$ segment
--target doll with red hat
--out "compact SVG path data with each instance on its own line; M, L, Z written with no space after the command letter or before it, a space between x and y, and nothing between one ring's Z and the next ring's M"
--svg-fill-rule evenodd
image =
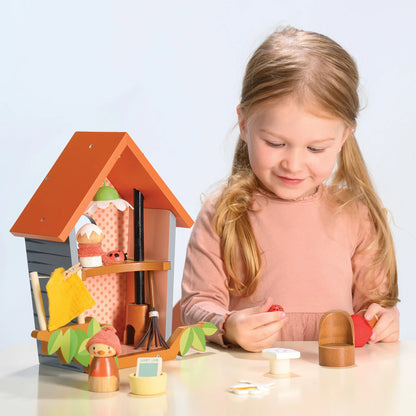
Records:
M119 389L119 373L115 357L121 353L121 345L119 339L116 334L116 330L110 326L102 328L99 332L90 339L86 345L86 349L93 357L89 369L89 390L95 392L111 392Z

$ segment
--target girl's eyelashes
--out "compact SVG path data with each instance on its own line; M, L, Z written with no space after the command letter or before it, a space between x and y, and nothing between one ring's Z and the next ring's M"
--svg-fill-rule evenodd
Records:
M284 143L281 143L271 142L267 140L265 140L266 144L270 146L271 147L277 148L285 146L284 145Z
M267 140L265 140L266 144L271 147L276 148L280 148L286 146L284 145L286 144L282 143L271 142ZM313 153L320 153L324 151L325 149L325 148L310 146L308 146L307 149Z
M313 153L319 153L324 151L326 149L322 148L319 148L311 146L308 146L308 149Z

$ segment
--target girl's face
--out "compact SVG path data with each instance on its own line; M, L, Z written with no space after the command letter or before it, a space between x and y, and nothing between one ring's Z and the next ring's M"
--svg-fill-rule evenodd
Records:
M346 126L343 120L325 114L321 112L319 116L313 113L306 107L298 103L294 98L289 97L267 105L256 111L247 119L239 112L239 121L242 140L247 143L251 168L264 187L282 199L293 200L309 196L315 193L318 186L329 177L333 170L337 155L347 137L351 132L351 128Z

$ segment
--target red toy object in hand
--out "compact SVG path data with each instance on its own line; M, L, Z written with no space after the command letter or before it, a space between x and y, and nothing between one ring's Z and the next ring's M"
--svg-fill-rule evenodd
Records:
M283 307L277 304L272 305L269 309L268 312L278 311L282 311L282 312L284 311Z
M351 315L354 327L355 343L355 347L361 347L365 345L371 337L372 333L372 328L366 319L363 316L356 314Z

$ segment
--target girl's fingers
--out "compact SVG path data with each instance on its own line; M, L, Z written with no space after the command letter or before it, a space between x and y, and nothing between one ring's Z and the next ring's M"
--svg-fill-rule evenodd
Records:
M378 314L379 319L373 329L373 335L370 339L369 343L384 342L394 342L398 340L399 336L399 325L398 310L395 308L381 308L380 306L381 310Z
M399 338L399 330L394 328L389 327L378 332L373 332L373 334L374 338L370 339L369 343L371 344L379 342L394 342L398 340Z
M260 313L253 315L248 315L246 318L246 322L247 326L253 329L259 328L276 322L279 322L286 317L285 312L275 311L277 312L266 312Z
M380 341L386 336L388 335L388 327L386 327L383 325L378 325L373 328L373 332L372 336L369 341L369 343L376 343Z
M241 310L243 311L248 315L253 315L265 312L267 312L270 307L273 303L273 298L269 297L267 297L261 305L248 308Z
M266 312L268 311L271 306L272 306L274 302L272 297L267 297L264 302L262 306L260 307L259 312L259 313Z
M245 313L245 314L248 318L250 315L255 316L266 313L273 304L273 300L271 297L267 297L269 298L266 298L262 305L244 309Z
M252 349L253 352L261 352L263 349L272 347L275 343L277 341L279 332L275 331L267 337L253 342Z
M377 315L379 317L383 314L384 310L384 308L378 304L376 303L372 303L368 308L364 316L367 321L370 321L373 317Z
M259 327L253 330L250 335L251 343L253 350L260 351L265 348L272 346L276 340L281 329L287 321L287 317L283 319L270 324Z
M399 330L396 330L392 332L391 333L381 340L381 342L395 342L399 340Z
M244 316L245 324L249 328L256 328L282 319L285 317L285 313L280 311L276 312L267 312L274 303L272 296L265 299L262 305L250 308L245 309Z

